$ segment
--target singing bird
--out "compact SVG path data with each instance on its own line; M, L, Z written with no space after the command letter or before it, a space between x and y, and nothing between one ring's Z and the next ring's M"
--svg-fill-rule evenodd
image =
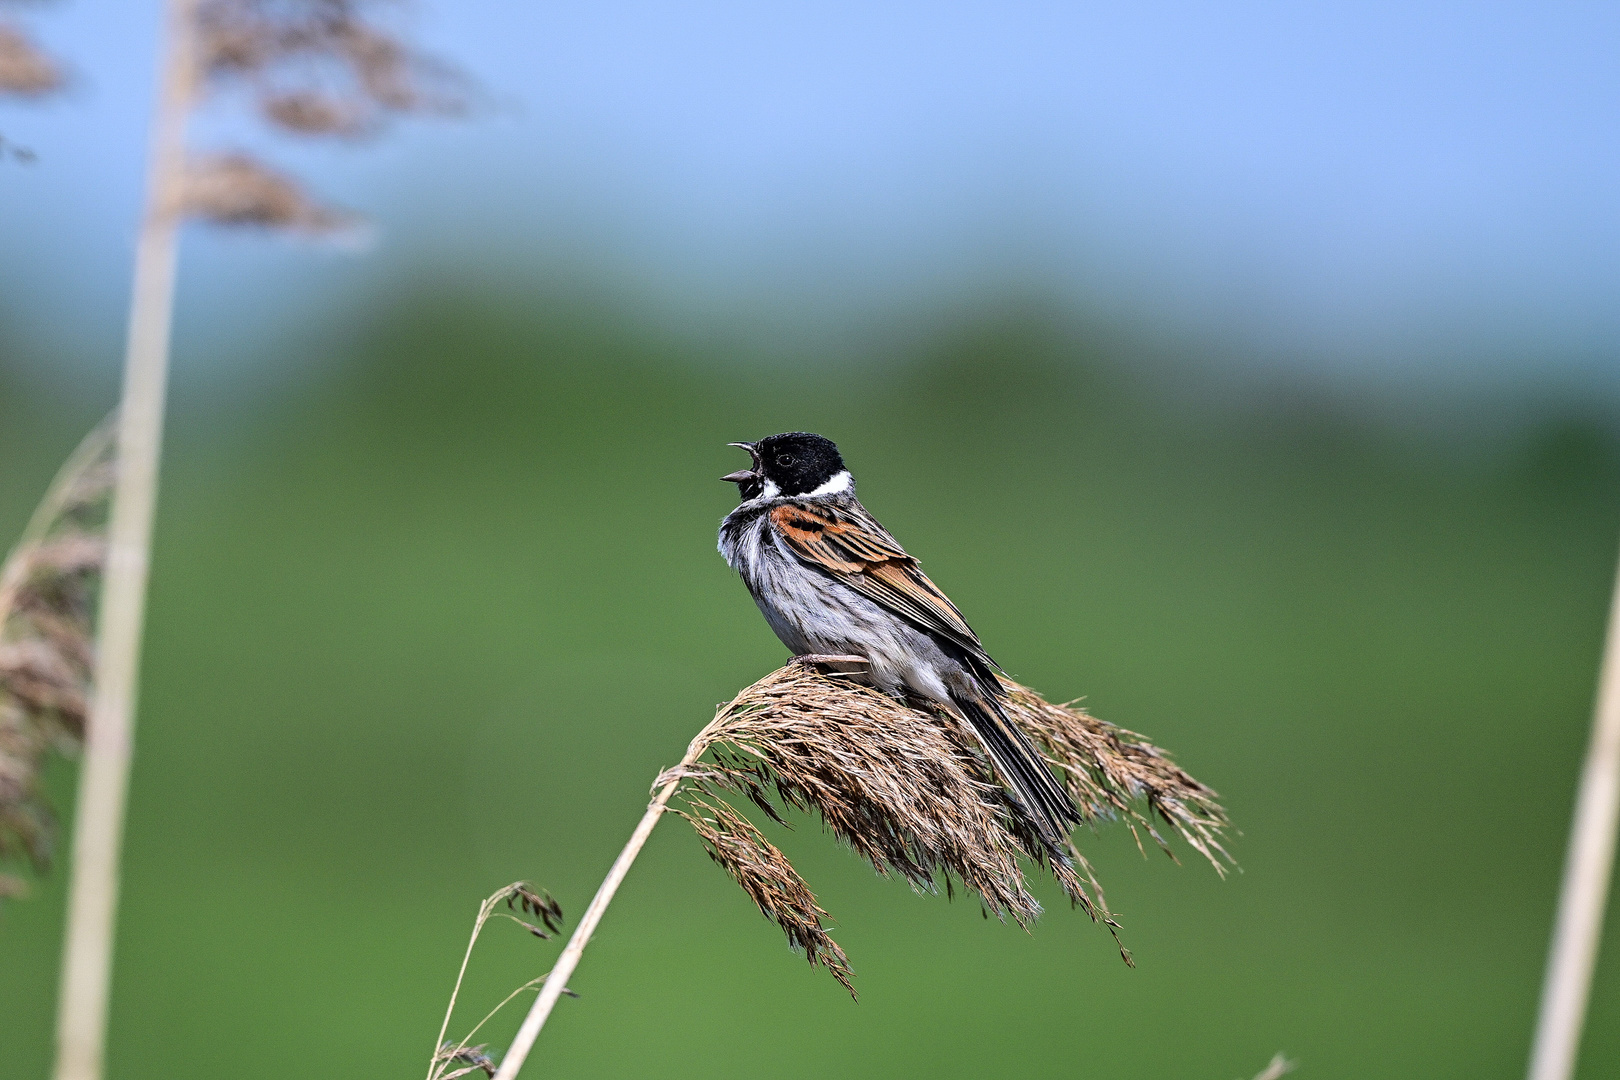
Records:
M973 729L1018 813L1054 856L1062 859L1069 830L1080 819L1073 803L1027 736L1009 720L1001 704L1006 692L996 673L1000 670L955 606L856 498L854 481L834 443L816 434L790 431L750 443L731 443L752 455L752 466L720 478L738 485L741 502L723 521L719 535L719 552L740 575L774 632L795 656L852 655L866 658L874 685L889 694L933 702L962 718Z

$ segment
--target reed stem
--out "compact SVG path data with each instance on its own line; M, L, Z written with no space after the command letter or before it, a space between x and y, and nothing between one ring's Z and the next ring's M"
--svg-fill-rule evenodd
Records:
M1580 782L1528 1076L1530 1080L1571 1080L1576 1065L1592 978L1599 952L1620 816L1620 579L1617 575L1602 664L1592 734Z
M146 205L136 255L118 434L118 462L99 620L93 694L73 838L70 891L57 1028L56 1080L100 1080L103 1074L123 825L130 766L152 526L155 509L185 166L185 128L195 88L195 0L168 0L165 56L150 140Z
M659 790L602 883L543 985L500 1065L494 1080L515 1080L549 1015L579 963L585 948L616 892L682 781L679 777L669 781ZM692 765L707 746L705 729L690 746L678 769Z

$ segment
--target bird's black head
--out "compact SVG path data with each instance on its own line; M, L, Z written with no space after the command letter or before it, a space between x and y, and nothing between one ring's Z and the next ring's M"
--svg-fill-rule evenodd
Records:
M721 479L739 484L740 495L745 501L765 495L769 497L841 493L853 490L853 482L834 443L818 434L791 432L771 436L754 443L729 444L747 450L753 458L753 468L729 474Z

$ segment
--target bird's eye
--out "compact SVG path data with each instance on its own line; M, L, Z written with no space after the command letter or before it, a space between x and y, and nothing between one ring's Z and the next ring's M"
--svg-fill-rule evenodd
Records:
M779 464L785 466L792 466L795 462L795 458L790 454L784 454L777 459Z

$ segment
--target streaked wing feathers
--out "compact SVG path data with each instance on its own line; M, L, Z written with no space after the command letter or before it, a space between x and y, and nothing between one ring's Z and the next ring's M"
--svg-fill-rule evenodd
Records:
M919 627L942 636L985 663L993 665L972 629L948 598L923 573L917 563L874 519L859 510L805 502L781 504L770 511L771 521L792 551L800 558L839 579L869 599Z

